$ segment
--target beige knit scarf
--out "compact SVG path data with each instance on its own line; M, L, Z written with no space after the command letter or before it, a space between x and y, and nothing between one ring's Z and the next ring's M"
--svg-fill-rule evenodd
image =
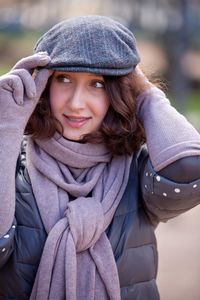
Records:
M57 300L65 299L69 300L120 299L120 287L116 264L110 243L104 231L110 223L127 185L132 157L128 156L111 157L104 145L83 144L66 140L56 133L54 137L48 140L36 140L28 139L27 150L27 166L33 190L43 223L48 234L34 284L30 299L44 300L48 299Z

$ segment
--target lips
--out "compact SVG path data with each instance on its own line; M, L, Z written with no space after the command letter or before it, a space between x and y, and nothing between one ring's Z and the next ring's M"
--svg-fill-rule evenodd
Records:
M68 123L66 124L73 128L79 128L83 126L87 123L89 119L91 119L90 117L74 116L68 115L64 115L65 122Z

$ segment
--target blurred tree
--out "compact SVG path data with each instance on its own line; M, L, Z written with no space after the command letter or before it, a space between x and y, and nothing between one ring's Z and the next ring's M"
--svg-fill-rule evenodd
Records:
M164 35L162 35L163 42L165 46L165 50L168 56L169 65L168 74L168 78L170 78L169 84L178 105L179 110L185 111L186 105L186 100L188 99L188 95L190 91L189 79L187 75L183 69L183 59L185 55L189 48L190 43L189 28L190 24L189 23L189 0L170 0L171 4L177 11L179 15L179 19L180 21L179 26L172 26L173 20L172 18L170 23L169 21L169 26L167 27Z

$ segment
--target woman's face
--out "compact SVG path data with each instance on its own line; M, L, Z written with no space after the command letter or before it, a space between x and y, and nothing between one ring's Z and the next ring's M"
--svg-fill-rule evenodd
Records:
M61 72L56 71L53 75L52 81L50 87L50 102L51 110L54 116L63 126L63 136L68 139L76 141L81 139L82 135L91 133L99 129L108 110L109 106L109 101L105 90L103 77L92 73L70 72Z

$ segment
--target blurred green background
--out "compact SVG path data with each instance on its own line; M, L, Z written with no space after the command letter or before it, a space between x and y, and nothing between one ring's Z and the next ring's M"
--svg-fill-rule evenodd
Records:
M96 0L15 0L0 0L0 75L5 73L21 58L33 53L33 48L38 38L53 25L59 21L79 15L98 14L112 17L121 22L132 30L136 36L141 56L141 67L149 74L153 74L153 77L161 79L167 87L166 91L172 104L188 118L200 132L200 10L200 0ZM160 259L158 277L158 283L161 295L161 300L200 300L200 295L199 279L200 275L200 263L199 259L200 247L200 235L198 234L200 226L200 207L195 209L159 227L157 231L159 253Z

